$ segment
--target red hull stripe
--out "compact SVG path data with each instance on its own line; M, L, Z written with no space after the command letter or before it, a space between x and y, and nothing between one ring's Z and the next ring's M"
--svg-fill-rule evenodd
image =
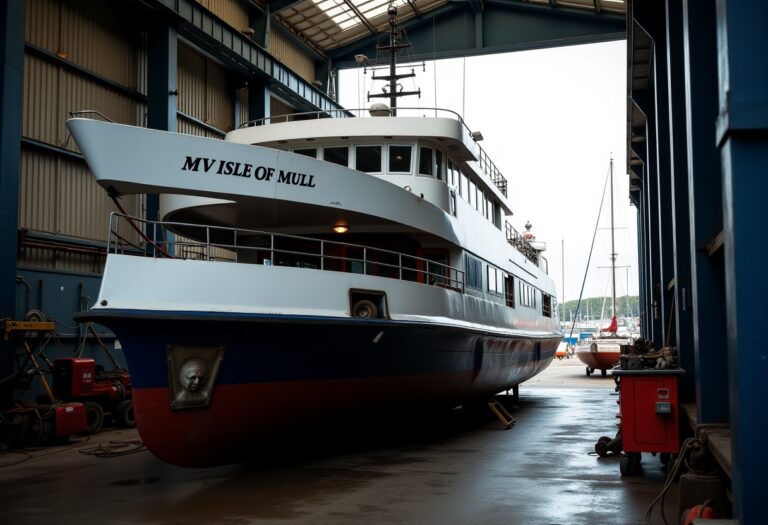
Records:
M495 388L492 376L482 383L482 389L478 388L478 377L472 373L411 377L221 385L215 388L210 407L171 411L168 388L147 388L133 391L137 426L142 439L149 450L163 461L185 467L203 467L237 462L267 454L257 445L288 431L319 423L331 416L363 410L370 414L372 409L405 404L410 400L419 400L420 405L432 403L449 406L474 395L503 390L505 383L501 380Z

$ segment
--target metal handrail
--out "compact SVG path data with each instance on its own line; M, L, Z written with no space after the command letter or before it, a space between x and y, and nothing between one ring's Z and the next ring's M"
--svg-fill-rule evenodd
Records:
M185 238L145 246L143 256L158 258L163 253L174 253L175 258L189 259L192 254L199 260L240 262L240 253L249 251L269 253L269 264L282 266L280 259L275 255L294 256L298 259L289 262L307 264L316 261L318 271L345 271L356 274L352 269L335 270L329 267L329 261L340 261L345 264L361 264L361 273L402 280L418 281L419 275L426 284L448 288L463 293L465 288L465 271L424 258L399 252L362 245L294 235L276 233L240 228L165 221L151 221L114 212L110 215L107 253L124 253L126 246L136 247L127 243L120 232L122 220L141 226L146 232L150 227L156 240L160 231L169 230ZM317 243L320 249L316 252L285 249L277 247L275 241L286 239ZM329 246L362 251L362 256L342 256L327 252ZM263 237L258 244L244 244L238 241L245 235ZM213 242L217 232L232 236L233 242ZM198 239L190 239L183 228L194 228L202 231ZM231 258L218 256L213 253L214 248L234 252ZM375 260L377 256L389 256L393 262L385 260ZM394 270L387 275L386 269ZM406 266L409 261L414 266ZM134 248L132 254L137 255Z
M92 115L94 114L99 116L106 121L111 122L109 123L114 123L115 121L106 116L97 110L87 109L86 110L70 111L69 114L71 118L77 117L81 115Z
M537 250L507 221L505 221L505 235L508 242L532 262L538 265L539 263Z
M282 123L297 121L327 118L368 118L369 108L353 108L353 109L319 110L306 112L283 114L250 120L240 125L239 129L258 126L264 126L275 123ZM475 142L479 150L478 163L483 171L506 198L508 184L506 179L481 146ZM418 111L422 116L434 112L436 118L439 112L455 116L458 121L472 137L471 131L459 113L450 109L440 108L399 107L395 109L401 117L401 111Z

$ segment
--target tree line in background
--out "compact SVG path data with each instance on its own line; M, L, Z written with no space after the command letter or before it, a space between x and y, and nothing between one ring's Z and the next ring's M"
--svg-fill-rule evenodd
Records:
M605 319L610 318L611 312L611 297L593 297L591 298L583 298L579 307L578 316L576 318L576 312L578 300L570 300L558 306L561 321L569 321L574 318L578 320L588 320ZM638 317L640 312L639 303L639 296L623 296L617 298L617 317ZM604 308L604 314L600 315Z

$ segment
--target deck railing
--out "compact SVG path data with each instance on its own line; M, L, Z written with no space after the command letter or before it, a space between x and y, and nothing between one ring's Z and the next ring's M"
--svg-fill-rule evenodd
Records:
M520 252L528 259L532 262L538 265L539 264L537 251L509 222L505 222L505 231L507 242L517 249Z
M240 128L259 126L280 123L328 118L361 118L370 117L370 108L358 108L352 109L324 110L277 115L248 121L242 124ZM506 197L508 184L506 179L481 146L475 141L479 152L478 163L481 169L493 185ZM455 118L463 126L469 137L475 137L461 116L453 110L438 108L396 107L397 116L445 116L449 118ZM386 112L391 110L379 110Z
M435 261L403 253L368 246L300 236L274 233L248 229L163 221L150 221L112 212L109 223L108 253L124 253L130 249L130 254L160 258L171 258L296 267L326 271L337 271L405 280L451 289L463 293L465 285L465 275L463 271ZM130 228L138 229L147 241L139 245L128 242L126 234Z

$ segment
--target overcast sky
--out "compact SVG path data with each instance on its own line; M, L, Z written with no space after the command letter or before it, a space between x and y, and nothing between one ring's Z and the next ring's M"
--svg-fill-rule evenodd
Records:
M562 255L565 255L565 301L578 298L581 287L611 155L614 159L614 190L617 266L630 266L617 269L617 296L638 294L636 208L629 205L626 163L626 42L614 42L437 61L426 65L426 73L417 68L416 80L402 80L405 90L421 87L423 96L402 98L397 102L400 107L437 107L451 109L460 113L471 130L480 130L485 138L481 144L509 182L509 199L514 215L508 218L520 232L529 220L538 239L547 242L545 256L549 262L549 272L557 284L559 300L563 297ZM607 195L583 297L610 295L610 271L606 267L610 266L609 200ZM371 89L371 71L365 76L361 70L344 70L339 75L340 103L347 108L368 107L364 94ZM373 87L374 93L381 90L378 81Z

